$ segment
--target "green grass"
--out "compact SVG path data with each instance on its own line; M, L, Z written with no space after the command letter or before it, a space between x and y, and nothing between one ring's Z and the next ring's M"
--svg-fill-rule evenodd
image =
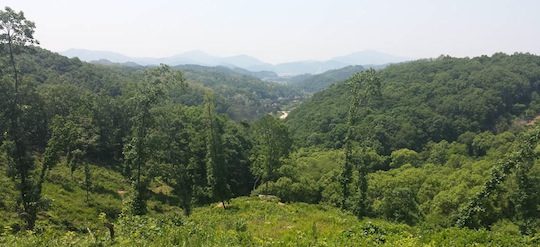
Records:
M254 197L234 198L226 210L216 206L216 204L195 208L192 216L185 218L174 212L144 217L122 216L114 222L116 231L116 239L111 241L105 227L97 227L86 233L46 230L42 233L19 233L15 235L5 234L0 238L0 245L13 246L160 246L534 246L540 244L539 238L527 237L516 234L494 231L450 228L442 229L430 229L405 225L374 219L357 220L354 216L329 206L298 203L284 204L273 201L267 201Z
M119 174L110 170L92 165L93 184L89 202L86 199L86 193L83 182L84 180L82 169L74 172L73 177L71 177L69 169L65 166L59 166L54 168L49 175L48 182L45 184L43 192L46 199L50 201L50 206L41 216L41 223L50 225L56 227L64 227L68 230L74 231L79 230L84 230L88 227L92 227L96 225L96 218L99 213L104 212L111 216L117 215L121 212L122 204L122 199L118 191L125 191L129 189L129 183Z
M15 204L15 198L17 197L17 193L12 182L6 175L7 171L4 165L0 163L0 221L0 225L5 225L13 222L13 219L17 217L17 215L13 209Z
M50 229L64 231L87 232L87 228L93 229L103 225L98 219L99 213L105 213L110 219L114 219L122 212L124 197L128 196L131 182L119 173L107 168L91 165L92 185L89 201L86 200L86 192L84 188L84 174L82 168L78 169L72 174L66 164L59 164L51 170L43 187L43 200L46 207L39 214L36 226L37 230ZM16 213L16 200L18 196L12 180L6 176L5 168L0 167L0 222L0 233L4 227L17 228L22 224ZM156 215L164 212L177 211L179 208L154 200L149 200L148 205L150 215Z

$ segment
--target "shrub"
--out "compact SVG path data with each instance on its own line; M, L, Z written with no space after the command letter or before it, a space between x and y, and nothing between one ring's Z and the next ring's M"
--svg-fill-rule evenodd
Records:
M394 221L403 222L409 224L413 224L417 222L420 217L419 212L418 205L416 201L415 196L410 189L406 188L396 188L385 192L384 197L380 206L380 210L382 215L387 219Z

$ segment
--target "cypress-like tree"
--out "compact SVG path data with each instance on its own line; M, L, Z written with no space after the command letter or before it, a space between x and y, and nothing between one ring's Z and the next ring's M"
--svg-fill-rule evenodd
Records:
M355 162L353 155L353 143L355 131L354 130L361 107L369 107L374 99L378 98L382 95L380 90L381 84L380 79L376 74L375 70L369 68L369 70L354 74L347 82L350 86L352 96L349 108L347 124L348 129L345 137L344 144L345 160L343 164L340 181L342 192L342 197L341 208L347 208L347 201L350 195L349 185L352 178L352 172L355 167L358 171L359 177L358 185L359 201L354 210L360 218L367 212L367 192L368 186L367 181L368 165L364 162Z
M227 181L228 177L226 168L222 137L223 130L215 111L215 104L213 95L208 91L205 95L205 99L204 110L207 134L206 135L207 151L206 155L207 173L207 180L213 199L222 203L224 208L226 208L226 203L230 198L231 194L230 187Z

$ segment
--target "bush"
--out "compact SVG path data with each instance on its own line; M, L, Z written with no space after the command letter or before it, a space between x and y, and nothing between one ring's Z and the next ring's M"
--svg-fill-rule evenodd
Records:
M301 182L293 182L293 180L287 177L281 177L275 182L268 182L260 185L254 192L254 194L265 194L274 195L280 198L285 202L299 202L316 203L320 201L321 197L321 193L319 187L315 181L307 179L301 179Z
M409 224L414 224L420 219L418 205L415 196L410 189L406 188L396 188L389 191L385 192L384 197L380 206L380 210L382 215L387 219L394 221L403 222Z

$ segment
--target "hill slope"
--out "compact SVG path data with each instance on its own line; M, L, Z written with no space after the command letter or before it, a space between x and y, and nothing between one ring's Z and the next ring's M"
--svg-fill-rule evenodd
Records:
M210 67L194 65L182 65L175 68L183 71L186 78L194 86L174 100L190 105L199 105L202 101L204 89L214 90L220 105L220 111L227 114L235 120L252 120L265 114L279 110L281 105L301 95L297 90L292 90L287 86L261 80L253 75L249 75L244 72L222 67ZM21 60L24 67L23 73L30 74L41 84L47 84L72 83L83 87L95 92L105 92L113 96L122 94L121 86L130 83L136 83L141 81L145 67L126 64L111 63L107 61L97 62L102 64L91 64L75 59L71 59L43 49L36 48L22 54Z
M299 91L278 83L264 81L251 75L247 75L241 71L230 69L226 67L209 67L194 65L183 65L174 67L184 72L184 76L191 82L195 84L200 84L205 87L212 89L220 99L218 99L221 104L221 112L226 113L232 118L236 120L253 120L265 114L280 110L280 107L302 95ZM184 102L193 105L202 103L202 94L199 93L196 101Z
M471 245L486 246L490 245L505 246L527 246L534 244L533 240L503 232L490 232L483 230L472 230L451 228L443 230L430 230L389 223L384 221L366 219L359 222L354 216L326 206L299 203L287 204L279 204L274 201L267 201L256 198L239 198L232 200L230 209L224 210L213 205L196 209L190 219L172 215L158 218L138 217L122 217L116 225L117 232L115 241L111 241L105 228L93 230L93 236L72 233L59 236L49 232L40 234L22 235L17 236L9 235L5 238L0 239L0 243L12 246L64 246L68 244L80 246L98 245L119 246L282 246L416 246L424 245L443 246L460 246Z
M65 231L85 232L87 227L92 228L100 226L98 215L103 212L111 219L116 219L122 211L124 201L129 195L125 193L131 189L131 182L121 174L109 168L92 165L90 169L93 177L93 184L88 199L84 187L84 169L78 169L72 173L65 162L52 169L44 186L43 196L46 203L38 218L38 224L42 227L49 227L53 229ZM2 166L0 170L0 182L4 185L0 189L0 225L10 228L16 232L20 228L16 208L16 191L7 175L6 169ZM154 192L149 206L151 216L159 213L181 210L164 202L164 197Z
M463 133L469 131L476 132L486 130L503 130L511 125L511 121L517 116L533 117L540 111L540 57L528 54L505 55L499 53L491 57L461 58L442 57L432 60L423 60L390 66L379 72L382 82L382 97L376 101L370 109L364 108L360 113L356 136L363 140L369 140L384 153L400 148L421 149L428 141L454 140ZM345 133L345 123L350 95L348 86L342 83L332 86L328 89L316 94L289 114L287 122L296 140L303 140L298 144L307 146L314 145L330 147L340 147Z
M365 68L357 64L356 66L348 66L340 69L330 70L320 74L312 75L301 75L290 78L288 84L293 87L301 90L308 93L314 93L322 90L327 88L334 83L340 82L345 80L354 74L363 70Z

